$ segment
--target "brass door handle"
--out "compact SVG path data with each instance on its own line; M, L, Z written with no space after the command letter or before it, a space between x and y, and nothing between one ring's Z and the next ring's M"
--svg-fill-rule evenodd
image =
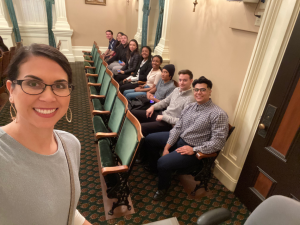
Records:
M260 124L259 124L258 128L261 130L265 130L266 126L262 123Z

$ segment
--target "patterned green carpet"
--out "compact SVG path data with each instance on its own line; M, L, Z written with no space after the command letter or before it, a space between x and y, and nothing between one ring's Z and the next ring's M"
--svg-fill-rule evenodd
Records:
M64 117L56 124L56 129L64 130L74 134L80 141L82 146L81 157L80 176L82 192L78 206L79 211L94 225L105 224L143 224L176 216L180 224L196 224L197 218L205 212L212 209L222 207L230 209L232 213L232 219L223 224L232 224L236 225L243 224L249 215L249 211L247 209L232 192L228 190L215 178L210 179L209 188L213 194L199 199L193 199L186 193L176 177L174 178L169 192L164 201L156 202L151 200L157 185L157 178L145 171L142 166L135 166L130 177L129 183L132 191L131 196L133 204L135 210L135 214L106 221L105 216L97 159L92 129L92 124L87 93L87 89L84 76L83 65L81 62L71 63L73 71L75 89L72 94L70 106L73 113L73 119L72 123L68 123ZM10 122L9 109L9 104L6 105L0 113L0 127Z

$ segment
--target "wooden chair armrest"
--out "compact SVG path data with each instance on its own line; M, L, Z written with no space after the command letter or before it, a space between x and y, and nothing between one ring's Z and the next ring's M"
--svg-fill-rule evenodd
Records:
M103 111L97 110L93 110L92 113L94 115L103 115L110 114L110 111Z
M85 65L85 69L96 69L96 67L86 66Z
M97 139L104 138L106 138L117 137L117 133L109 133L97 132L95 135Z
M83 60L90 63L94 63L94 61L88 60Z
M82 53L91 53L91 51L82 51Z
M142 85L147 83L143 81L142 81L138 81L138 84Z
M98 74L94 74L86 73L87 78L88 77L90 76L93 77L98 77Z
M134 75L134 72L131 72L131 75Z
M95 95L91 94L90 97L92 99L96 98L100 99L105 98L105 95Z
M111 167L106 167L101 169L102 175L104 176L108 174L114 173L127 172L129 168L127 167L129 166L123 165L119 166Z
M99 83L90 83L90 82L86 85L91 86L101 86L101 84Z
M218 156L217 155L217 153L208 154L204 154L200 152L197 152L196 156L198 160L200 160L204 158L209 158Z

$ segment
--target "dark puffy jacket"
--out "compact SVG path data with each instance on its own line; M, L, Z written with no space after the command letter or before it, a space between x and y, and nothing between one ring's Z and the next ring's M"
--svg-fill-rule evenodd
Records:
M128 61L127 60L126 56L129 46L127 43L124 47L124 45L120 44L116 49L116 55L114 55L110 60L109 59L107 63L110 64L115 61L119 61L120 60L124 62Z

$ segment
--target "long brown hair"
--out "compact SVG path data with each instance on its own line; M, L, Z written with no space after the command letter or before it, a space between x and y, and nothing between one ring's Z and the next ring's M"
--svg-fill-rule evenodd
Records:
M137 47L132 53L130 49L129 46L128 47L128 48L126 56L127 60L129 60L131 56L136 55L134 54L139 54L138 46L138 42L134 39L133 39L129 41L128 45L131 45L130 44L130 42L135 42L135 43Z

